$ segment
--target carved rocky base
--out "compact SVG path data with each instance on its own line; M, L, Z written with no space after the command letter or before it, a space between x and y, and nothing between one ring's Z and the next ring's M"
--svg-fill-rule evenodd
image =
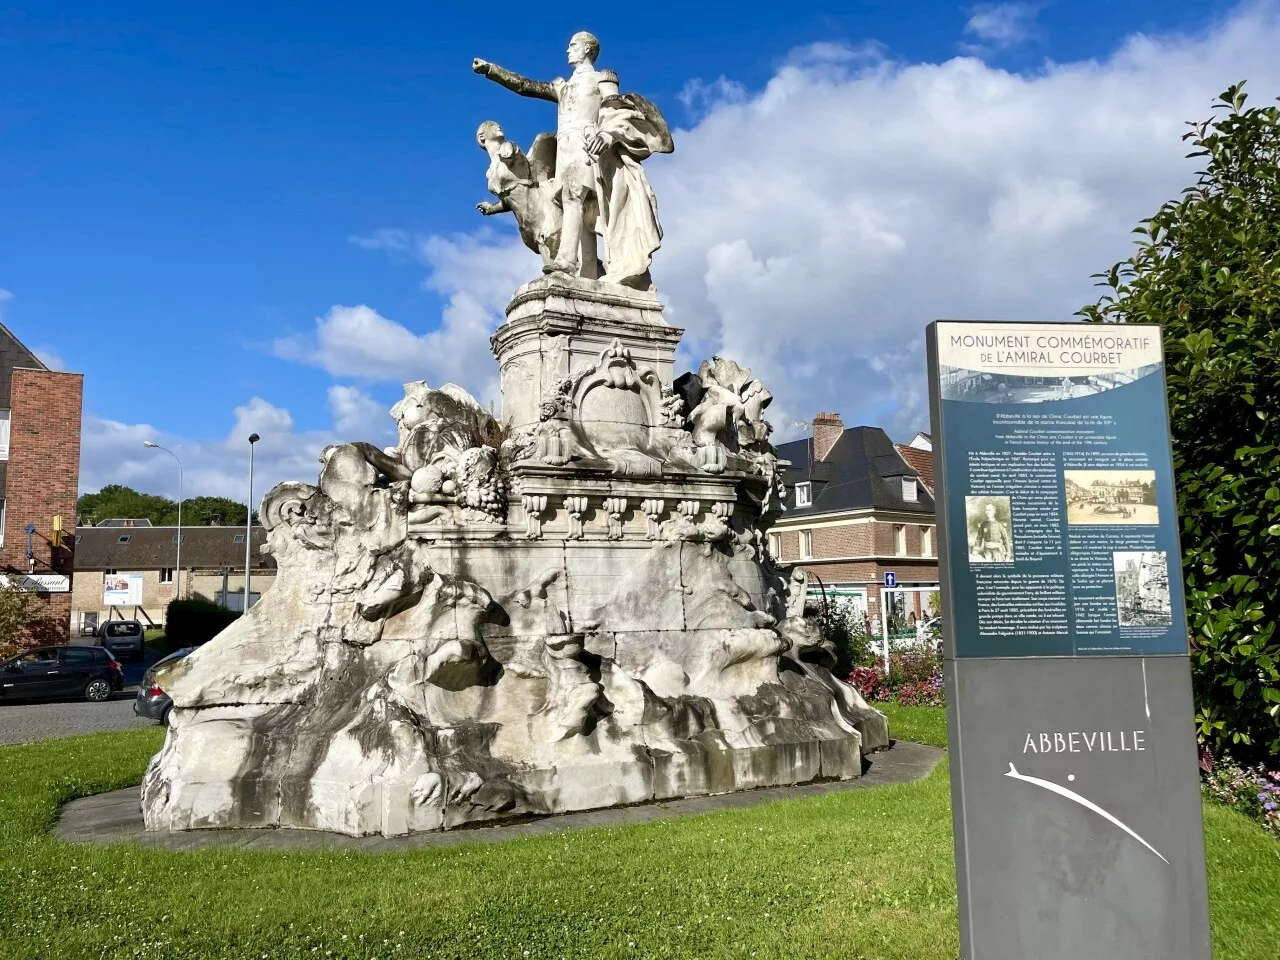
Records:
M534 815L546 815L830 779L848 779L861 775L862 736L855 731L838 740L807 740L732 747L714 735L653 748L636 744L633 757L567 756L559 765L503 770L504 775L486 780L476 771L445 772L402 770L392 761L366 779L296 775L193 780L166 776L163 764L157 764L148 779L164 792L164 803L152 792L144 794L148 830L177 830L279 827L321 830L357 836L373 834L392 836ZM239 754L247 745L241 732L215 721L205 721L212 729L188 728L185 735L201 749ZM293 744L307 750L306 740Z
M447 829L468 823L860 775L863 752L888 746L887 721L828 671L829 654L813 627L796 618L784 619L780 594L760 566L716 545L681 541L638 544L505 541L443 546L419 544L412 564L434 571L413 604L388 618L377 641L364 644L356 631L279 633L281 612L297 617L299 599L314 583L285 570L271 593L244 618L172 670L166 682L176 702L166 743L143 782L143 809L149 830L282 826L361 834ZM363 621L359 604L344 601L327 606L326 625ZM493 594L466 577L510 586Z

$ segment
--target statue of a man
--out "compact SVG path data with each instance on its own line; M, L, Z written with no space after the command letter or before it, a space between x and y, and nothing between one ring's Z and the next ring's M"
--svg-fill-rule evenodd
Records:
M664 119L655 106L637 94L620 95L616 73L594 68L600 44L592 34L580 31L571 38L566 55L573 71L570 77L544 82L532 80L480 59L473 60L473 70L522 95L558 103L554 192L562 211L561 240L555 257L543 271L596 278L596 225L604 235L606 274L601 280L647 289L652 286L648 268L662 237L654 194L639 162L656 152L668 153L675 149Z

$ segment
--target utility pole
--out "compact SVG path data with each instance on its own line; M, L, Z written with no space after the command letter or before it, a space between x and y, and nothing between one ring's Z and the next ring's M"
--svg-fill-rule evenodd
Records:
M247 512L246 520L244 590L242 612L247 614L250 605L251 577L252 522L253 502L253 471L254 445L260 438L258 434L254 433L249 436L249 462Z
M182 529L183 477L183 466L179 457L172 451L151 441L143 441L143 447L160 450L167 453L174 458L178 465L179 473L179 487L177 529L177 546L175 562L175 571L176 580L173 595L176 599L182 599L182 585L183 577L181 563Z

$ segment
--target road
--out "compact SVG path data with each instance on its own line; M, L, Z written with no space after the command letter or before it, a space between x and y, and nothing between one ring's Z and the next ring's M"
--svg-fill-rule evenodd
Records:
M0 745L22 743L77 734L126 730L146 726L155 722L137 717L132 710L142 673L157 658L149 651L143 660L123 663L126 687L106 702L92 703L81 700L66 700L32 703L0 703Z

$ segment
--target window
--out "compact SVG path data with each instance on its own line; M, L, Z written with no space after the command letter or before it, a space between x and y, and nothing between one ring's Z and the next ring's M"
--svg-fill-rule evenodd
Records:
M62 650L62 660L64 664L71 665L85 665L93 663L95 659L94 650L86 648L67 647Z
M172 583L174 579L174 568L161 568L159 571L159 577L158 582L162 584Z
M907 556L906 533L906 529L905 525L894 525L894 548L896 556Z
M902 477L902 496L904 501L910 503L914 503L918 502L918 488L916 478Z
M238 543L244 543L244 534L238 534L233 537L233 542Z
M797 483L795 488L796 502L796 507L806 507L811 505L811 482Z
M4 498L0 498L0 545L3 545L4 539L4 531L6 511L6 501Z
M7 409L0 411L0 460L5 460L9 459L10 426L11 411Z
M42 649L27 653L14 662L24 671L40 671L58 668L59 656L57 649Z
M770 554L776 559L780 559L782 555L782 551L781 538L779 534L769 534L768 541Z
M801 559L809 559L813 557L812 546L812 536L811 531L805 530L799 532L800 555Z
M118 543L123 544L130 542L130 535L123 535L118 537Z
M179 541L178 535L175 534L173 537L171 542L177 544ZM186 538L185 533L182 538L184 542Z
M103 570L104 576L109 576L116 575L118 571L114 568L108 568Z
M933 529L930 527L921 527L921 556L927 557L934 555L933 541Z

